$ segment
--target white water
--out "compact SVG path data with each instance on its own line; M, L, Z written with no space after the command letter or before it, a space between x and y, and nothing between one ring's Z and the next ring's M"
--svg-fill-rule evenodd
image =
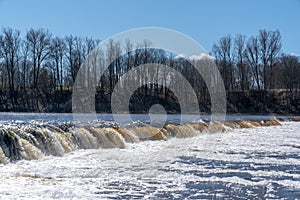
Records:
M167 141L148 141L126 145L125 149L118 149L76 150L62 157L44 156L39 160L33 160L29 161L23 160L5 165L0 165L0 194L2 199L30 199L53 198L92 199L99 198L103 199L148 198L152 199L173 198L177 199L188 198L243 198L247 199L260 198L275 198L300 199L300 123L292 122L284 122L283 126L265 127L258 127L251 129L236 129L220 134L202 134L193 138L174 138Z

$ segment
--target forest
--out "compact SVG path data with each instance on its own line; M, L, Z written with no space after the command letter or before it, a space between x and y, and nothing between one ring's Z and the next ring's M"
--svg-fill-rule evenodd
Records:
M94 48L100 43L99 39L69 35L64 37L58 37L44 29L29 29L25 33L9 28L2 28L0 35L0 111L11 112L72 112L72 92L77 73L81 65ZM282 38L279 30L260 30L256 35L248 37L241 34L224 36L214 43L209 53L219 70L223 79L226 91L227 101L227 109L228 113L270 114L300 114L300 61L298 56L284 53L282 46ZM187 60L165 50L148 48L152 42L147 40L135 47L129 40L123 45L110 39L108 47L104 51L98 50L97 55L97 63L103 66L109 65L108 69L103 74L96 83L97 91L95 95L96 111L100 113L111 113L110 101L113 90L120 77L130 70L142 64L153 63L167 65L181 73L193 87L199 102L199 108L202 113L210 113L210 96L205 83L193 67L192 62L204 62L205 59L198 61ZM145 82L143 86L137 89L131 97L130 112L135 113L145 113L154 104L158 103L164 106L169 113L180 113L180 106L176 97L171 90L158 84L149 84ZM156 77L147 78L159 79L166 83L169 76L165 76L168 72L158 72ZM147 79L146 75L134 78L142 82ZM118 59L111 60L114 56ZM94 68L94 73L99 72Z

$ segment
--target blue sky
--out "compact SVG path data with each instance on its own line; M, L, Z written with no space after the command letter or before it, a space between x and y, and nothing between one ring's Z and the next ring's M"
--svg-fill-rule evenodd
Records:
M191 37L201 44L208 51L210 51L213 43L217 41L219 38L228 34L234 35L240 33L250 36L257 34L260 29L265 29L272 30L279 29L282 35L283 52L300 55L300 0L253 0L249 1L243 0L227 0L219 1L213 0L209 1L199 0L109 0L104 1L98 0L0 0L0 27L10 27L19 29L24 34L27 29L32 28L46 28L55 35L63 36L69 34L92 37L100 39L105 39L112 35L129 29L141 27L160 27L173 29L181 32Z

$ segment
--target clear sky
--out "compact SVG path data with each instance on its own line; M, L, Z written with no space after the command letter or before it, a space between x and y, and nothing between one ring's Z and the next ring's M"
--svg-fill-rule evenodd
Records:
M207 51L211 51L212 44L218 40L219 38L228 34L234 35L240 33L250 36L257 34L260 29L274 30L279 29L282 35L283 52L300 55L300 0L224 0L220 1L212 0L115 0L16 0L0 0L0 27L10 27L18 29L24 34L27 29L32 28L45 28L55 35L62 36L70 34L76 35L93 37L99 39L105 39L112 35L129 29L141 27L160 27L173 29L181 32L191 37L200 43Z

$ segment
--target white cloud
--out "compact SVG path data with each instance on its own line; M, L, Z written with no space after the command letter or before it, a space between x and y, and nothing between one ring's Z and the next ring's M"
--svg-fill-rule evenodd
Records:
M300 57L300 55L299 54L291 53L290 55L298 57Z
M200 53L199 55L195 55L187 56L184 54L179 54L175 57L176 59L183 58L190 60L194 60L209 59L216 59L208 54L204 53Z
M190 61L191 60L195 60L208 59L214 59L214 57L213 57L208 54L204 53L200 53L199 55L195 55L189 56Z
M184 54L179 54L175 56L175 59L184 58L188 57Z

